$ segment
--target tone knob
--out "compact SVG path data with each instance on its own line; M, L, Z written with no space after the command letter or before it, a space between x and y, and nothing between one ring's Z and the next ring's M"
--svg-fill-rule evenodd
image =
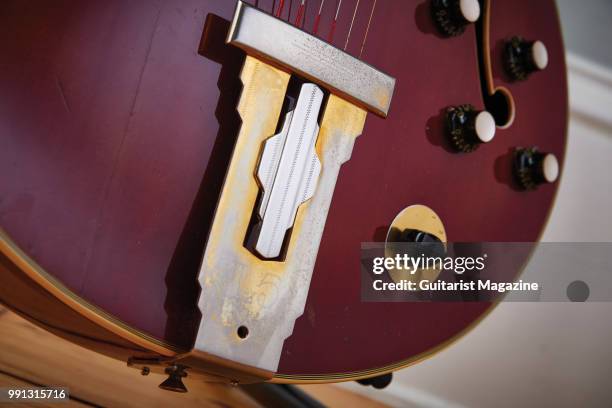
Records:
M515 36L506 43L505 52L505 67L508 74L515 80L525 80L531 73L543 70L548 66L548 54L547 49L543 42L539 41L534 41L530 42L523 39L521 37Z
M520 148L516 150L514 161L514 170L517 181L522 188L526 190L532 190L536 189L538 185L546 183L554 183L557 179L559 175L559 164L555 155L551 153L546 153L540 152L534 147L529 148Z
M432 0L431 5L432 16L440 32L449 37L458 35L464 32L467 25L476 22L480 16L480 5L478 0Z
M467 153L476 150L481 144L490 142L495 137L496 125L493 117L488 111L477 111L471 104L456 106L447 108L446 119L447 133L450 143L456 151Z

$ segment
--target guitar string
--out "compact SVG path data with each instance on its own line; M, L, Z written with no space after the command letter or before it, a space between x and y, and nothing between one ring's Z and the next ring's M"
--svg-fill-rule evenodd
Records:
M369 32L376 6L377 0L374 0L374 1L365 32L363 41L362 42L358 58L361 59Z
M308 0L305 0L304 3L303 17L302 20L301 28L304 29L306 21L306 16L308 15L308 11L309 5Z
M359 58L362 57L375 11L377 2L377 0L374 0L366 28L363 40L360 47ZM305 18L306 0L301 0L295 20L294 25L299 27L303 27L305 23ZM345 52L348 47L354 24L360 3L360 0L357 0L353 13L344 47ZM336 11L328 37L328 42L332 42L342 3L342 0L338 0ZM317 34L324 5L325 0L321 0L318 12L314 23L313 34ZM280 17L284 8L285 0L279 0L279 6L276 13L276 17ZM290 22L293 0L290 0L287 20ZM258 7L259 0L255 0L255 7ZM275 7L276 0L274 0L272 7Z
M344 48L345 52L348 46L349 42L349 41L354 23L359 5L360 1L361 0L357 0L355 8L353 14L350 26L349 27L349 31L346 40Z
M294 24L296 26L300 27L304 24L300 24L304 16L305 6L306 0L301 0L296 17Z
M360 49L359 58L361 58L364 50L376 7L377 0L374 0L372 8L370 13L363 40ZM305 24L305 20L306 0L301 0L295 20L294 25L302 28ZM345 52L348 47L358 9L361 0L357 0L352 17L344 47ZM336 11L328 37L328 42L332 42L342 3L342 0L338 0ZM314 23L313 34L317 34L318 32L320 21L325 0L321 0L318 12ZM279 0L279 6L275 16L280 17L284 8L285 0ZM293 0L290 0L288 18L286 19L290 22ZM255 7L258 7L259 0L255 0ZM274 10L276 0L274 0L272 7Z
M318 31L320 20L325 0L321 0L321 1L317 16L316 16L313 28L313 34L316 35Z
M328 36L328 43L332 43L336 26L336 25L338 18L340 9L342 4L342 0L338 0L337 5L337 7L334 19L332 22Z
M279 0L279 6L276 13L276 17L279 18L280 18L282 12L284 7L284 4L285 0Z

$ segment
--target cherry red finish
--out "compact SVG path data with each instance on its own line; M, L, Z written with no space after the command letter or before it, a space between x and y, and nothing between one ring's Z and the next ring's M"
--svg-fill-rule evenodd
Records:
M0 5L0 226L38 263L76 293L130 325L161 340L188 350L192 346L198 321L196 277L214 207L239 126L235 108L241 88L238 79L243 54L221 43L235 2L215 0L156 1L62 1L5 0ZM542 231L558 185L546 185L534 192L519 192L511 180L510 151L515 146L538 146L563 160L567 117L565 65L554 1L494 0L491 18L491 48L496 85L506 85L514 95L518 113L512 128L498 131L495 141L470 154L454 154L447 147L443 133L443 108L467 102L483 109L475 28L471 25L461 37L441 38L431 21L428 2L378 0L362 59L398 78L389 118L385 120L369 114L363 135L358 139L351 159L341 170L320 249L304 315L296 323L293 335L285 342L279 373L309 375L365 370L389 365L424 353L461 332L491 306L485 303L360 303L360 242L383 240L389 223L401 209L412 204L426 204L439 213L451 241L535 241ZM510 83L501 69L502 39L514 35L543 40L549 51L549 67L522 83ZM373 2L361 0L347 50L358 56ZM333 43L344 48L356 0L344 0ZM335 10L335 1L326 1L318 35L326 38ZM310 0L306 9L305 30L312 29L319 2ZM214 27L206 41L201 41L207 15ZM291 9L293 21L299 1L286 2L283 19ZM273 1L261 1L257 5L270 13Z

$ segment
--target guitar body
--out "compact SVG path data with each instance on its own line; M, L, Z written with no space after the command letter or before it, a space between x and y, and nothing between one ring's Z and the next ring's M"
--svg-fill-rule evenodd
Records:
M4 1L0 7L0 225L4 233L1 242L0 300L22 315L61 336L115 358L169 358L192 350L201 315L196 306L200 290L196 279L225 174L241 123L236 108L241 89L239 74L245 54L223 42L235 2L214 0L152 1ZM377 1L362 59L397 79L391 110L386 120L370 114L348 162L341 168L315 266L305 309L285 343L275 381L332 381L377 375L408 365L451 343L481 320L495 305L487 302L439 303L362 303L360 297L360 242L383 241L392 219L406 206L424 203L441 217L449 240L459 242L486 241L531 242L539 240L554 199L558 183L542 185L536 191L519 191L512 177L512 149L533 146L555 154L562 167L566 141L567 97L564 51L554 1L492 1L482 8L489 21L486 49L479 53L478 25L470 25L460 37L443 38L433 24L428 1ZM482 53L490 52L489 74L495 87L506 87L513 96L514 112L512 124L497 129L495 140L468 154L453 153L446 142L444 119L446 107L468 103L485 110ZM504 40L515 35L545 42L550 60L547 69L521 82L510 81L503 68ZM359 55L373 1L362 1L353 25L347 52ZM357 0L344 0L333 43L343 49ZM335 12L334 2L326 2L320 22L325 37ZM313 5L306 8L305 28L310 31L318 9ZM258 7L272 13L272 0L258 2ZM210 37L203 42L205 21L211 21ZM284 10L296 14L299 1Z

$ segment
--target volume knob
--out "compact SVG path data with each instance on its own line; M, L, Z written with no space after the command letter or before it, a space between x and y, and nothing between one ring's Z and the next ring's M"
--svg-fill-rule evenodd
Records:
M464 32L467 25L476 22L480 16L480 6L478 0L432 0L431 5L432 16L440 32L447 37L456 36Z
M531 73L543 70L548 66L548 52L546 47L542 41L534 41L530 42L523 39L521 37L515 36L506 43L505 52L505 69L512 79L517 80L525 80Z
M493 117L488 111L476 111L472 105L466 104L447 108L446 116L447 135L450 143L455 150L466 153L476 150L481 144L490 142L495 137L496 125Z
M546 183L553 183L557 180L559 173L559 164L555 155L551 153L546 153L540 152L534 147L529 148L520 148L515 151L514 168L515 176L521 188L528 190L532 190L536 189L538 185Z

